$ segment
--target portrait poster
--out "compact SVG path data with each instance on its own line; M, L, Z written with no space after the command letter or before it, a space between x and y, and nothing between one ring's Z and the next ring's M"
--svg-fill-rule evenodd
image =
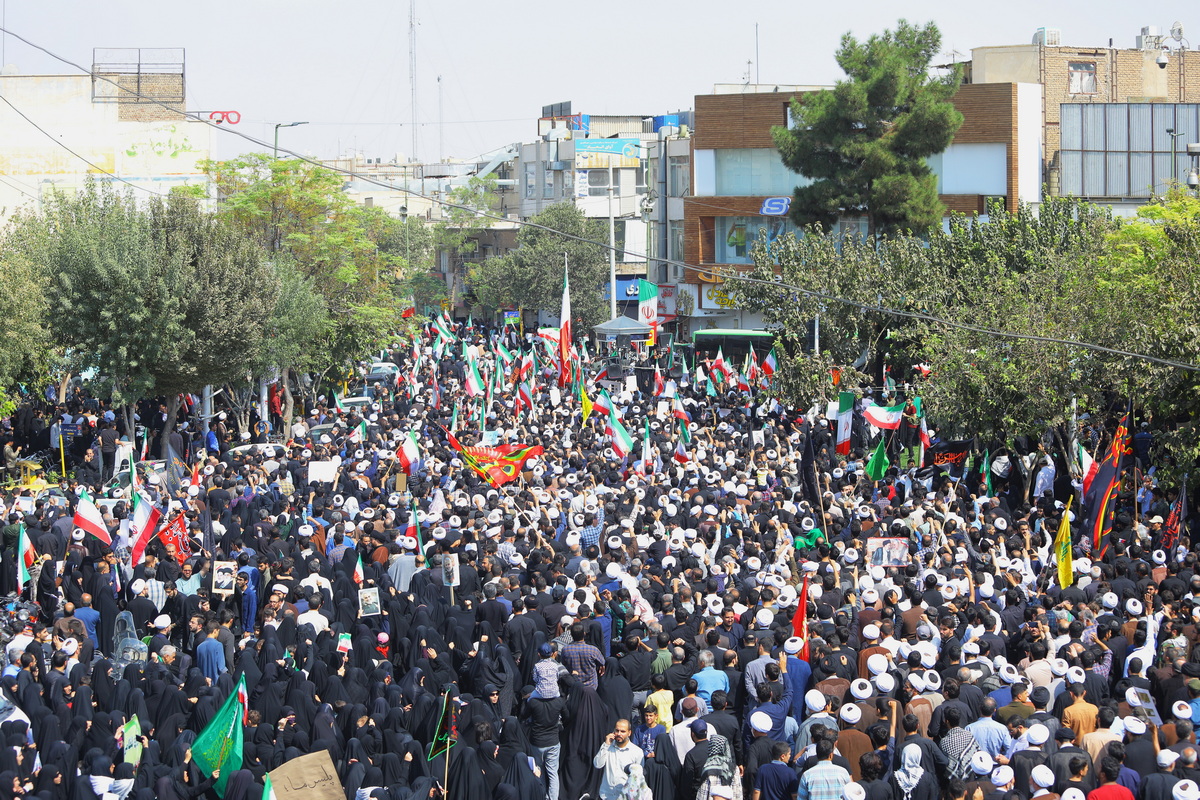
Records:
M238 565L233 561L214 561L212 571L212 590L214 594L228 595L234 592L234 583Z
M868 538L866 542L866 566L897 567L906 566L910 561L908 540L904 538Z
M375 616L381 614L381 607L378 587L359 589L360 617Z

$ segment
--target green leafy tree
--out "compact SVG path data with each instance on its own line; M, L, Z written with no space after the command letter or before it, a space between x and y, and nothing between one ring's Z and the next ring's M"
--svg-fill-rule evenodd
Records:
M940 49L941 34L933 22L919 27L901 19L894 31L886 31L861 42L848 33L843 36L835 58L847 77L833 88L792 100L793 127L776 127L772 134L785 166L812 181L796 189L790 215L798 225L818 224L829 229L843 216L868 216L871 232L909 230L920 233L939 225L945 209L938 198L937 181L924 159L945 150L964 119L949 101L960 85L962 75L957 68L944 77L930 76L931 61Z
M342 191L343 177L332 171L300 160L276 160L265 154L248 153L225 162L205 161L204 168L218 189L218 215L237 225L270 252L288 258L324 303L326 325L301 359L317 372L339 371L378 345L398 323L400 310L395 291L397 275L408 268L399 243L404 229L385 221L377 210L358 208ZM297 364L275 364L288 373Z
M0 295L0 416L6 416L14 410L16 384L24 379L35 385L45 373L46 369L55 358L45 326L47 307L45 295L45 277L40 264L29 259L29 250L22 238L32 233L31 227L19 221L10 226L0 244L0 271L4 276L4 290Z
M604 295L604 288L608 281L608 264L605 249L595 242L604 240L605 234L599 221L586 218L573 204L561 203L550 206L531 221L550 229L580 237L588 241L569 239L535 227L523 227L517 235L517 247L505 256L491 259L472 268L470 275L471 286L480 304L491 312L508 305L557 313L560 308L563 288L564 253L569 269L572 312L582 331L608 319L608 304Z
M132 196L91 184L75 196L51 195L40 214L20 218L6 241L7 256L43 269L48 312L46 318L54 344L80 361L79 366L96 369L116 404L124 405L127 425L132 429L132 403L142 397L167 396L169 423L173 423L180 393L199 391L206 383L220 384L249 369L259 354L264 324L274 306L278 289L263 259L262 250L233 227L203 212L196 200L178 194L140 204Z

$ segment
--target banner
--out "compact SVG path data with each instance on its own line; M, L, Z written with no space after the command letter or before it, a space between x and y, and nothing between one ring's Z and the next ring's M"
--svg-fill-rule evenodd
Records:
M158 536L164 545L174 546L176 559L181 566L191 555L190 545L186 531L186 519L183 514L179 514L166 524L159 532Z
M965 470L974 439L956 441L941 442L926 448L923 466L939 466L959 476Z
M269 773L276 800L345 800L345 793L331 758L327 750L319 750L310 754L298 757L286 762Z

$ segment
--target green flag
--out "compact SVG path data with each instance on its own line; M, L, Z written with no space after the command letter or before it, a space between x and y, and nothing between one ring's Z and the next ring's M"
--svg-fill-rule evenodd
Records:
M882 436L880 442L874 453L866 465L865 470L868 476L874 481L881 480L889 467L890 463L886 453L886 439Z
M243 725L247 710L247 694L244 674L234 690L194 741L192 747L193 760L206 776L219 768L220 774L214 786L217 795L223 798L228 777L243 766Z
M991 497L995 496L994 493L992 481L992 475L990 454L990 450L985 450L983 466L987 495Z

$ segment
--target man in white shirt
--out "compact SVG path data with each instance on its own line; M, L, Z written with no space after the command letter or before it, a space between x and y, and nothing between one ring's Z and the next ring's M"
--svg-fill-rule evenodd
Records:
M643 750L632 743L630 722L626 719L619 719L615 725L614 731L608 734L595 756L593 762L594 767L602 770L602 779L599 794L600 800L618 800L628 780L627 766L642 763L644 755Z
M330 625L328 620L320 611L322 600L319 594L315 594L310 597L309 602L310 610L309 610L297 616L297 626L301 626L305 624L311 624L316 634L318 634L329 629Z

